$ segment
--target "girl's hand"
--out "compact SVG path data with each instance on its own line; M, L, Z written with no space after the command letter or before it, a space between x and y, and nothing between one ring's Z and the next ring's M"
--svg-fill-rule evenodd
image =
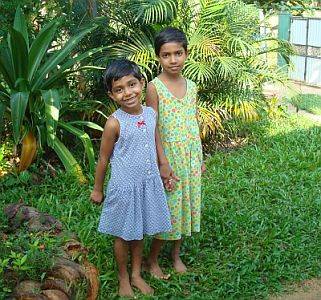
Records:
M201 172L202 174L206 172L206 166L204 162L203 162L201 166Z
M166 190L168 191L172 191L174 189L175 185L176 182L180 180L174 173L169 164L168 163L166 164L162 164L159 166L160 174Z
M96 204L100 204L102 202L104 197L103 192L95 190L93 190L90 196L90 200L94 203Z

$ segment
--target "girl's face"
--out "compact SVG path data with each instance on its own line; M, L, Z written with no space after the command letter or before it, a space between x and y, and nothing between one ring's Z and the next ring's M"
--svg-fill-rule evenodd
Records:
M140 108L140 100L144 83L143 79L139 80L132 75L127 75L117 80L112 82L112 90L108 93L111 98L120 105L122 109L128 112L134 111L138 108Z
M163 71L169 74L173 75L180 74L180 73L184 66L185 61L187 57L187 53L181 43L173 42L169 42L171 43L166 43L161 46L159 54L159 61L162 67L163 67Z

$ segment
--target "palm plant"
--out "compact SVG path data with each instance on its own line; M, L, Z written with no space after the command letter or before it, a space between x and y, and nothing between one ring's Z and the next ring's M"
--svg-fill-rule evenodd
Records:
M60 119L60 112L62 105L60 89L64 84L65 77L88 67L80 65L83 60L102 50L104 48L96 48L83 53L76 53L75 48L86 35L91 32L94 28L85 29L69 39L63 46L57 45L53 46L53 41L58 25L56 21L48 23L30 44L29 40L26 23L22 10L17 8L13 27L9 31L7 42L0 55L0 72L3 82L0 86L0 120L2 124L5 113L10 116L13 127L13 135L16 146L22 141L20 171L27 168L36 154L36 150L48 146L54 150L64 165L66 169L78 174L79 178L84 180L80 166L72 154L59 138L58 128L73 134L82 141L88 158L90 170L94 170L94 154L92 145L88 134L76 127L78 122L68 123ZM102 129L91 123L84 124L100 129Z
M264 11L275 10L290 10L294 7L304 9L308 8L313 2L313 0L291 0L287 1L281 0L268 0L270 1L262 0L244 0L245 3L255 4L262 8Z
M135 61L143 68L146 79L150 79L159 72L158 65L153 49L153 42L155 35L163 26L175 26L182 29L186 33L189 40L189 54L184 71L184 75L198 84L201 104L199 109L200 119L204 121L202 132L206 135L221 129L226 116L250 120L258 117L258 108L262 103L263 96L262 91L263 83L270 81L286 82L286 77L282 70L264 61L264 57L269 53L279 53L286 58L292 53L291 47L286 43L271 37L260 37L258 33L260 24L258 9L253 5L246 5L240 0L177 0L138 0L132 1L124 0L111 16L111 28L117 28L118 42L109 47L110 57L117 56L127 57ZM140 3L140 10L136 9Z

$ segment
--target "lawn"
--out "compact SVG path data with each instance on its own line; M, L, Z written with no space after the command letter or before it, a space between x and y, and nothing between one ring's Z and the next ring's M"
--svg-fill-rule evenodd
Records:
M320 95L310 94L300 94L290 99L290 102L299 109L305 110L309 112L317 115L321 115L321 97Z
M217 152L207 160L207 173L204 179L204 190L202 232L185 241L183 249L183 259L188 265L190 272L182 277L174 274L168 282L162 282L144 275L156 290L155 299L177 299L264 298L273 293L283 291L288 284L309 278L321 276L321 128L304 118L291 117L277 120L269 124L258 124L248 146L228 152ZM59 218L68 229L77 232L83 243L89 248L91 261L100 269L101 288L100 299L110 299L116 297L117 287L115 268L112 250L112 239L96 232L101 207L96 207L88 201L90 190L89 185L79 185L66 174L60 173L55 177L45 177L41 183L33 184L33 177L27 173L19 177L11 176L4 177L0 183L1 206L5 203L16 202L20 199ZM171 271L168 258L169 248L165 247L162 262L167 271ZM146 248L151 240L147 239Z

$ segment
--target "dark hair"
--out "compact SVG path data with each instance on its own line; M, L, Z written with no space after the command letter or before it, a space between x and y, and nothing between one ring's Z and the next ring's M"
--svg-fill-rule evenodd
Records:
M167 27L157 34L154 45L156 55L159 56L160 50L163 44L172 42L181 43L186 52L187 50L187 46L188 44L186 36L184 32L176 28L171 27Z
M103 78L104 86L107 92L111 92L112 90L112 84L115 80L116 81L125 76L132 75L140 81L143 77L137 64L127 59L118 59L113 61L106 67L106 69Z

